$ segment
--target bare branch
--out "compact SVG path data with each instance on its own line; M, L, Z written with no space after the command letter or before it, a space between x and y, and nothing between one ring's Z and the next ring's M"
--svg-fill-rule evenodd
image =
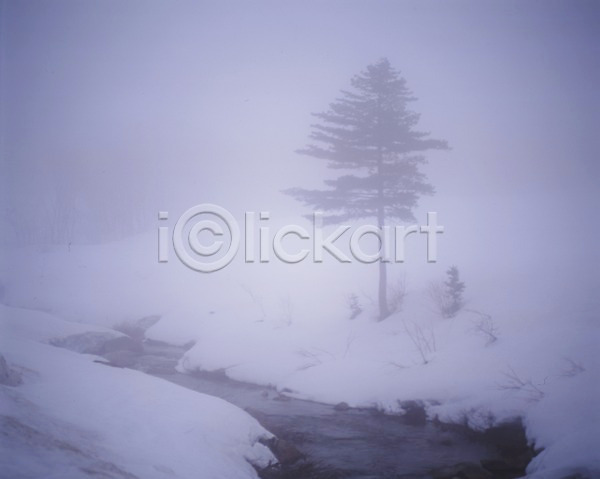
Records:
M504 383L498 385L499 389L504 390L511 390L526 393L526 400L533 402L540 401L546 394L536 385L535 385L531 379L524 380L515 372L513 368L509 366L508 371L503 373L506 379Z
M403 322L404 330L411 340L419 352L423 362L423 364L428 364L430 360L429 356L436 351L435 336L433 329L430 329L428 334L426 334L421 326L412 321L408 322L404 319Z

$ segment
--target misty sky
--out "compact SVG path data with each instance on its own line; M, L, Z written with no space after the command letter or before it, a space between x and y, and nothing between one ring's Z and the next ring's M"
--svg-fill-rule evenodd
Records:
M37 205L59 184L78 184L79 203L93 190L105 197L107 207L118 208L119 191L143 190L143 207L153 222L159 208L179 212L201 202L219 203L238 215L247 210L269 210L293 219L307 210L279 191L292 186L319 187L324 173L322 162L293 153L307 143L313 112L324 111L354 75L384 55L400 71L419 100L411 106L422 115L419 127L450 143L452 151L430 153L427 172L438 193L423 200L417 218L423 222L425 210L436 210L447 229L446 261L501 266L528 255L557 273L563 265L595 273L598 254L593 246L598 227L592 222L597 195L599 139L600 3L591 1L463 2L381 2L329 1L317 2L282 2L2 1L2 147L5 205Z

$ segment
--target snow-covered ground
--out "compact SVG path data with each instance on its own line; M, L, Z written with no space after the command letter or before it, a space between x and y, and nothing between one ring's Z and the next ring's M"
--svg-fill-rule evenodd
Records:
M103 329L68 322L44 313L0 306L0 350L13 370L21 374L22 384L15 386L0 385L0 412L2 416L2 466L0 478L77 478L97 475L116 478L135 478L197 477L200 470L202 478L256 478L256 472L250 463L263 466L275 460L268 448L257 441L271 436L256 420L238 408L220 399L191 391L133 370L110 367L94 362L95 356L81 354L47 344L49 340L75 334Z
M299 397L334 403L344 401L354 406L376 406L391 412L401 412L398 400L426 399L429 415L447 421L468 421L472 427L483 428L506 418L522 416L530 439L545 450L533 460L528 470L532 478L559 478L576 469L600 472L600 457L595 446L600 438L600 365L596 353L600 338L597 305L581 301L594 286L584 278L576 289L566 270L560 279L533 264L518 271L530 271L520 277L508 268L483 271L473 264L461 267L469 301L466 309L453 319L443 319L434 309L426 291L427 280L441 277L447 265L433 265L425 271L413 265L400 266L409 286L402 310L382 322L375 321L374 265L246 264L237 260L221 272L204 275L189 270L172 258L168 264L157 263L155 234L106 245L14 250L3 271L6 304L45 310L79 324L61 322L60 328L88 328L87 324L109 326L159 314L160 320L146 332L148 338L179 344L195 343L177 366L181 371L224 370L231 378L286 388ZM253 474L244 457L269 458L254 442L264 431L244 414L233 409L225 427L218 421L223 402L161 384L136 372L107 368L79 355L41 344L55 328L40 320L34 327L24 320L0 347L10 362L37 372L25 372L26 384L14 390L49 414L106 437L103 447L139 459L139 464L128 464L130 471L143 477L158 476L163 467L184 471L208 461L213 468L228 467L238 475ZM346 300L349 293L356 293L364 310L352 321ZM172 457L152 453L153 438L165 436ZM167 401L182 413L166 420L160 416ZM80 398L85 410L65 405L70 397ZM107 380L114 381L109 398L102 394ZM132 431L140 427L139 443L129 439ZM156 423L157 435L148 431L145 422ZM204 444L206 430L217 439ZM94 411L114 419L98 421Z

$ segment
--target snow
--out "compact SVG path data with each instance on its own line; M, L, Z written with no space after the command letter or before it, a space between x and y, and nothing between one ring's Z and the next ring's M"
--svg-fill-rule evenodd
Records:
M0 304L0 314L2 318L2 333L8 337L25 337L31 340L41 342L48 342L52 340L73 335L93 332L106 334L116 337L124 335L109 328L87 324L77 323L70 321L62 321L53 315L39 311L19 308L10 308L4 305Z
M43 313L1 307L1 351L11 366L22 372L23 384L17 387L0 386L2 416L9 416L22 431L36 430L35 438L47 437L46 447L40 447L43 460L31 461L31 442L18 449L19 438L7 438L6 450L11 452L10 459L3 460L2 477L81 477L81 471L65 469L61 463L72 464L63 457L69 454L82 458L89 457L91 465L111 464L113 474L117 469L123 477L161 478L168 477L195 477L200 470L205 478L251 478L257 475L250 463L263 466L275 460L269 450L258 441L272 436L256 420L238 408L220 399L188 390L133 370L109 367L94 362L95 356L79 354L38 341L48 339L50 329L59 335L81 332L83 326L70 323ZM45 334L29 334L42 324L46 327ZM48 453L50 442L58 451L54 456Z
M43 252L24 248L14 251L3 275L11 278L5 300L10 304L48 310L77 323L59 321L46 314L10 310L14 318L32 318L4 321L12 336L27 336L38 341L49 341L55 329L62 335L134 321L145 316L160 315L160 320L146 331L146 338L177 344L194 344L177 365L180 372L224 370L229 377L293 391L290 395L334 404L343 401L353 406L374 406L390 412L402 412L398 400L425 399L429 416L448 421L466 421L477 429L520 415L524 421L528 438L544 451L529 465L528 474L535 479L559 477L576 470L600 471L600 458L594 447L600 438L600 420L597 409L600 368L596 353L600 338L598 307L590 293L593 282L561 288L569 274L542 283L539 278L554 274L555 264L544 270L532 262L519 277L507 264L494 270L467 265L468 308L453 319L443 319L432 308L426 293L427 281L444 273L444 265L434 265L426 273L410 263L402 266L408 280L408 294L400 312L379 323L372 303L373 270L367 265L321 265L245 264L237 259L224 270L208 275L193 273L175 260L163 265L156 262L156 235L141 236L106 245L53 248ZM113 451L126 450L134 457L147 458L178 471L203 463L227 450L225 462L241 474L253 474L243 459L257 452L250 443L265 432L243 415L236 427L228 425L222 442L212 444L209 455L197 452L209 446L181 445L176 435L213 428L201 411L218 403L198 395L177 390L132 371L110 369L68 352L30 341L26 347L11 342L9 361L34 370L62 387L38 386L30 376L23 390L37 397L52 413L92 430L99 427ZM118 410L129 400L136 404L105 425L80 421L85 411L62 411L60 390L77 386L82 402L106 412L105 406L92 398L98 387L75 378L98 376L97 385L109 378L120 383L118 399L106 398ZM170 444L177 444L177 459L142 452L149 444L141 439L139 446L119 441L119 431L128 436L132 428L123 427L126 415L155 422ZM483 315L489 314L498 332L498 340L492 343L476 328ZM354 291L365 311L351 321L346 297ZM183 414L166 421L150 411L161 411L174 402L186 406L175 409ZM198 411L196 429L185 426L191 411ZM151 477L149 470L134 469L144 477ZM242 439L235 430L253 431ZM24 260L32 256L41 258L36 262ZM64 364L64 376L56 374Z
M378 323L365 314L352 321L342 318L316 328L311 324L294 323L286 327L267 322L205 318L194 324L196 345L186 353L179 365L179 371L223 369L234 379L272 385L294 396L333 404L344 401L353 406L374 406L389 412L401 412L399 400L418 399L428 400L428 415L445 421L466 422L475 429L483 429L499 422L520 416L524 418L528 439L544 450L530 465L528 471L532 478L560 478L574 471L600 471L600 459L596 446L600 437L600 419L596 402L599 398L600 368L595 352L599 343L600 333L595 317L576 313L566 322L551 316L527 314L492 318L499 327L498 340L488 345L487 337L475 329L481 315L467 311L450 320L443 320L423 307L424 298L409 298L402 312ZM407 332L407 328L415 336L419 330L436 346L425 352L427 365ZM167 317L148 333L158 339L173 318ZM582 364L585 371L570 371L572 363ZM514 390L515 380L524 383Z
M598 452L598 441L600 437L600 411L598 407L598 399L600 391L600 378L599 369L596 364L593 370L587 369L572 376L573 372L566 370L562 378L549 384L546 397L527 415L527 427L539 447L545 447L544 451L534 459L529 468L534 478L558 478L563 477L574 471L589 475L600 470L600 456Z

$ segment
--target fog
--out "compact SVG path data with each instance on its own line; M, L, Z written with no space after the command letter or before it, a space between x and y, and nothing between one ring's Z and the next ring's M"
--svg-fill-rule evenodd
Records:
M257 213L253 237L258 252L260 226L269 226L271 238L284 225L298 225L312 233L312 209L283 192L289 188L325 189L324 182L344 173L297 151L310 144L315 117L351 87L351 79L384 57L401 74L416 99L409 108L420 115L416 128L448 143L450 149L424 151L427 162L421 168L436 194L420 197L412 220L390 225L426 225L428 212L436 212L445 233L437 235L437 261L427 261L425 236L417 233L406 238L406 262L388 264L389 283L403 282L407 303L386 323L433 317L428 290L455 264L465 285L465 306L494 318L510 342L503 357L525 364L531 359L518 344L548 326L552 331L540 363L560 354L553 341L575 316L589 322L574 331L567 349L581 352L581 360L591 367L587 339L597 337L599 263L597 214L600 142L600 71L599 6L597 2L351 1L98 2L1 1L0 5L1 213L0 301L8 307L46 311L61 319L109 327L151 316L162 317L145 338L182 344L210 337L218 351L189 354L189 363L207 371L247 363L229 377L283 388L285 374L263 365L278 362L310 337L325 337L348 320L348 298L356 293L363 311L359 335L376 327L377 264L341 263L326 252L322 264L311 255L298 264L288 264L271 251L270 262L244 262L244 214ZM188 268L175 252L171 238L178 218L192 206L209 203L227 209L240 226L242 244L233 262L214 272L204 273ZM310 399L361 403L364 398L327 391L346 387L323 372L316 380L298 379L293 387ZM275 329L289 327L285 338L248 329L254 322L273 324ZM236 355L238 348L270 351L257 364ZM158 262L158 228L167 228L166 261ZM297 253L308 242L288 235L286 249ZM366 352L355 359L359 369L373 359ZM375 238L365 239L365 251L378 250ZM416 387L413 399L437 392ZM539 320L529 333L517 322ZM199 325L216 314L219 321L207 329ZM199 241L207 246L216 236L204 232ZM376 224L374 217L351 224ZM259 212L269 212L269 219L258 220ZM339 248L348 252L348 237Z
M478 5L473 2L396 2L257 3L213 2L168 4L104 2L93 6L72 2L38 5L27 1L3 5L3 154L8 205L33 223L59 190L78 215L70 241L94 242L98 217L130 215L150 229L158 209L181 211L200 202L216 202L234 211L267 210L292 217L302 213L300 205L280 194L281 188L322 184L323 163L293 153L306 144L313 112L322 111L363 67L384 56L402 73L418 100L413 108L422 115L419 127L449 141L453 151L431 153L427 172L438 193L425 206L439 211L450 229L444 240L453 245L447 255L463 259L461 245L472 255L474 217L498 250L516 264L536 236L536 254L555 261L587 248L573 245L573 230L584 224L594 199L598 124L596 8L586 2L575 8L556 1L543 6L513 2ZM504 240L518 235L507 247Z

